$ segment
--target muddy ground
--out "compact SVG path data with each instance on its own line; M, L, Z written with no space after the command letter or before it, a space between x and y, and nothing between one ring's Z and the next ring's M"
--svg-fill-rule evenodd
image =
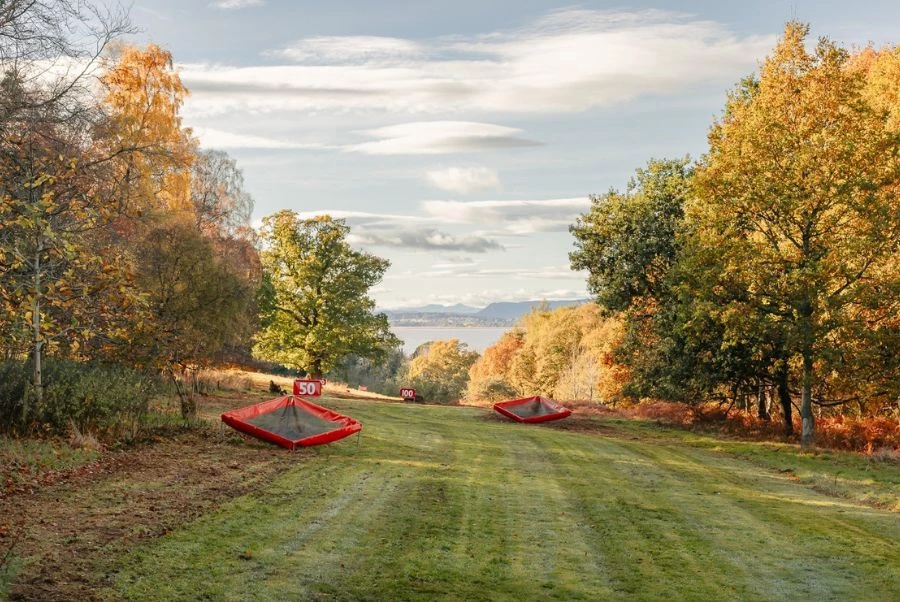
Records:
M268 482L280 469L297 461L304 451L292 452L238 436L231 429L210 428L172 429L130 449L105 453L98 461L69 470L39 476L30 486L0 493L0 560L10 547L14 556L25 560L9 592L10 600L95 600L95 592L111 584L113 560L143 539L159 537L237 496L243 495ZM222 409L257 402L260 395L251 394L207 399L202 402L202 413L213 419Z

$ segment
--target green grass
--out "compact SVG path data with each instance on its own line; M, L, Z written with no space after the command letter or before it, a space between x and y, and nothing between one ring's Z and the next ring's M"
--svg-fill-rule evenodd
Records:
M2 463L4 476L14 478L13 473L26 474L34 473L44 470L61 470L78 466L98 458L100 454L97 450L74 447L60 440L49 440L13 438L0 434L0 463Z
M359 449L353 438L325 447L295 452L296 466L251 495L239 498L164 537L141 545L120 561L115 590L105 593L107 598L146 600L197 599L230 600L314 599L331 600L580 600L627 599L650 600L900 600L900 521L896 514L818 491L766 462L776 451L764 448L757 457L715 447L717 440L608 421L601 433L583 433L485 419L482 409L323 400L325 404L357 417L365 425ZM784 451L783 461L828 464L828 460ZM896 478L896 467L882 466L875 469Z
M841 497L860 503L900 512L900 464L856 453L827 450L820 450L807 453L801 452L797 444L745 441L719 438L670 428L659 428L654 422L629 420L607 420L604 424L635 435L674 442L734 456L788 476L821 492Z

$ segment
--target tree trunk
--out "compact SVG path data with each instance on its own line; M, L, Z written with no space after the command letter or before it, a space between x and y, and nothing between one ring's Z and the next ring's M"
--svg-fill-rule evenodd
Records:
M766 389L764 384L760 383L758 386L757 397L757 414L759 419L766 421L770 421L771 417L770 417L766 400Z
M801 448L805 450L811 449L814 445L814 435L815 425L811 402L811 389L813 377L813 362L811 357L808 353L804 354L803 363L801 406L800 410L802 422L801 441Z
M171 377L177 393L179 397L180 412L183 420L188 421L196 418L197 412L196 401L193 394L192 386L186 382L187 375L182 371L180 378L173 367L171 370Z
M792 406L788 382L788 375L787 368L785 367L778 370L776 375L777 383L776 383L779 400L782 410L784 422L784 430L786 435L793 436Z
M32 306L33 352L34 356L33 361L33 385L35 389L36 401L39 406L43 402L42 360L42 349L43 343L41 329L41 271L41 264L42 240L39 240L34 262L34 299Z

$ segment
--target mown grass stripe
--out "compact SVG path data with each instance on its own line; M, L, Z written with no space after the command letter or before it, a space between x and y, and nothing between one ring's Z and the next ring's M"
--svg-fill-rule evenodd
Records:
M361 446L349 441L298 456L296 466L253 495L245 496L169 536L143 546L124 561L114 598L154 599L205 596L229 600L287 598L343 600L585 600L610 599L761 600L777 598L834 599L888 599L900 597L900 589L893 572L900 558L896 515L818 494L780 474L714 450L692 447L672 438L624 436L602 436L485 420L484 410L343 401L332 404L365 422Z

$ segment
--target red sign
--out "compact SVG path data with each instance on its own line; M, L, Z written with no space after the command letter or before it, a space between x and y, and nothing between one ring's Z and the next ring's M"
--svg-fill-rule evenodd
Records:
M412 388L400 388L400 394L401 398L408 400L415 400L416 396L416 390Z
M322 391L322 380L313 380L295 379L293 386L293 394L297 396L320 396Z

